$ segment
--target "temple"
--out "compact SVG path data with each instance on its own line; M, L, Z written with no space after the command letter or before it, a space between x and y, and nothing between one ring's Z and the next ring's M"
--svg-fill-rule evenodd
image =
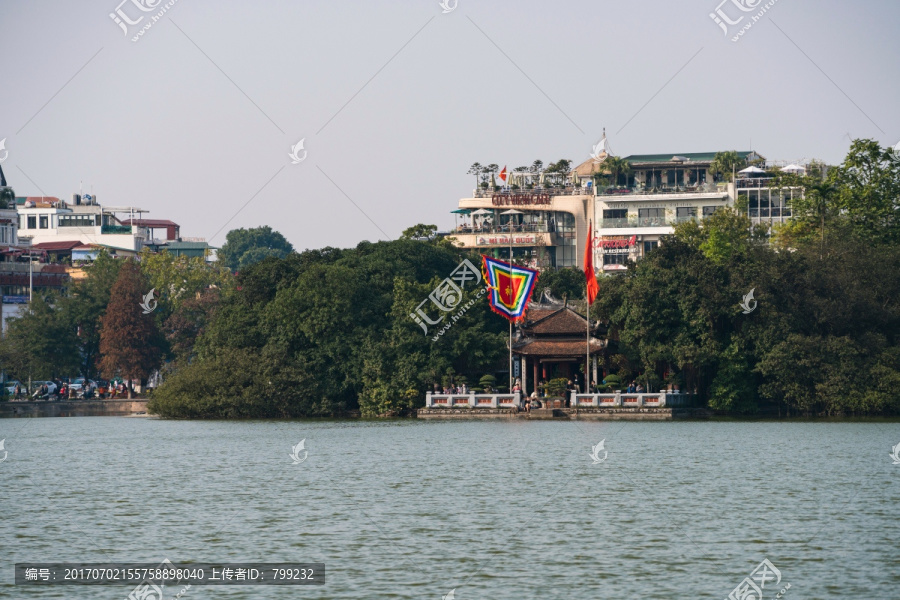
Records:
M565 303L554 300L546 291L540 301L529 304L525 319L517 328L517 332L512 344L512 352L519 359L522 388L526 395L536 390L538 383L555 378L565 378L576 382L581 390L585 392L582 374L584 365L589 351L591 359L591 381L597 382L597 357L605 351L606 341L597 337L602 334L600 322L590 323L591 338L587 339L588 325L584 316L571 308Z

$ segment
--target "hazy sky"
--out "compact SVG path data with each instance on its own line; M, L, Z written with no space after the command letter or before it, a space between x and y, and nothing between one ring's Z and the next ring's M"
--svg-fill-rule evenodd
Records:
M354 245L363 240L385 239L420 221L448 228L459 198L470 193L474 180L465 173L473 161L518 167L536 159L584 161L605 127L616 154L698 152L751 147L770 159L841 161L852 137L870 137L892 146L900 139L900 42L897 35L900 1L779 0L735 43L729 38L765 4L756 0L728 0L720 9L731 19L748 15L726 35L709 16L721 0L567 1L461 0L445 15L437 0L354 1L324 0L246 2L179 0L135 43L130 39L165 3L142 13L134 3L156 4L158 0L127 0L119 9L131 20L147 15L126 34L109 16L120 0L0 1L0 53L4 83L0 95L0 135L9 153L2 166L17 194L70 197L82 180L104 205L135 205L182 224L182 235L206 237L219 246L229 228L269 225L285 234L297 249ZM290 148L305 138L306 160L291 165ZM759 7L744 14L732 2Z

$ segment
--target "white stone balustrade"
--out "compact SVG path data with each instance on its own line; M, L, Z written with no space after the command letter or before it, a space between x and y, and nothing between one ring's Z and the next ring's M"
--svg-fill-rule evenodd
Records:
M583 394L572 392L570 402L571 406L579 408L612 407L678 407L691 405L692 395L684 393L676 393L663 391L654 393L623 393Z
M458 394L438 394L429 391L426 395L426 408L512 408L521 406L521 392L503 394L480 394L470 393L466 395Z

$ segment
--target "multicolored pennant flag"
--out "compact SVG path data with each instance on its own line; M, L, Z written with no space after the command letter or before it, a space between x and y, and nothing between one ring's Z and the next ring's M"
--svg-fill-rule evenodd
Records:
M538 278L538 271L531 269L517 266L483 255L483 262L484 280L488 287L489 292L488 296L491 309L496 313L513 322L522 320Z
M507 182L507 176L508 178L507 170L507 166L505 165L499 174L499 178L505 183Z
M586 277L586 288L588 305L593 303L599 291L599 287L593 264L593 256L594 252L593 248L592 227L590 223L587 238L584 259L584 269Z

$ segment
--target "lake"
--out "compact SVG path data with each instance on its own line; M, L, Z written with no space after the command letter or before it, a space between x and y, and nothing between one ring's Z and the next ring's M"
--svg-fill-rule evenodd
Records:
M781 581L764 579L763 598L809 599L900 598L900 518L900 465L892 464L891 448L900 442L900 422L848 422L565 422L306 421L201 422L109 417L2 419L0 433L9 456L0 465L2 575L0 598L125 599L134 586L12 586L12 569L15 562L244 562L322 562L327 571L325 586L192 587L182 598L277 599L442 598L454 589L453 599L725 598L766 559L777 569ZM290 452L304 438L307 459L295 465ZM596 464L590 450L605 439ZM167 600L181 588L167 586Z

